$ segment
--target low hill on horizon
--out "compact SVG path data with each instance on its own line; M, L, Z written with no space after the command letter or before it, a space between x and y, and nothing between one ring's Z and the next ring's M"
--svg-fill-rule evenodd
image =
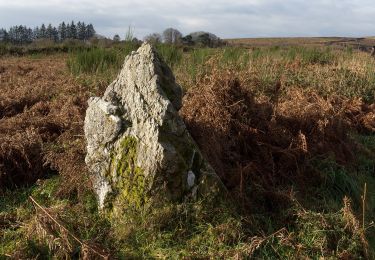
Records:
M224 39L232 45L246 47L251 47L284 46L311 46L315 47L324 46L329 46L341 48L350 47L354 49L366 50L375 45L375 36L371 36L367 37L356 38L352 37L286 37L254 38L244 38Z

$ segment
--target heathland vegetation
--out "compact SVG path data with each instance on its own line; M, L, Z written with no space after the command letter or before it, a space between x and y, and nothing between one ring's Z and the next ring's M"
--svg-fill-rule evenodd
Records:
M107 86L116 76L126 55L139 46L138 41L96 41L88 46L84 44L66 45L67 52L42 51L31 53L24 51L31 46L22 46L22 56L16 56L8 49L4 49L0 61L0 255L16 258L66 258L91 257L179 259L233 258L239 259L373 259L375 247L375 60L366 53L349 46L228 46L212 48L199 45L167 44L155 42L155 48L172 69L177 81L186 92L180 114L203 153L227 187L236 213L219 204L205 209L198 204L177 203L147 214L132 216L112 227L109 219L100 214L84 161L85 143L83 136L83 123L88 98L93 95L101 95Z

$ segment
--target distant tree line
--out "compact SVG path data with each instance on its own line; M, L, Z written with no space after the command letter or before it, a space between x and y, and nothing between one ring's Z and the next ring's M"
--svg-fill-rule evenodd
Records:
M157 33L153 33L145 37L144 40L155 44L163 42L163 43L172 44L195 45L210 47L214 47L219 46L225 44L225 42L215 35L211 33L202 31L196 32L191 33L185 36L180 32L176 29L172 28L167 28L161 34Z
M43 39L47 39L56 42L61 42L67 39L87 40L91 38L95 35L95 31L94 27L91 23L86 25L85 23L79 21L76 25L73 20L71 23L67 23L63 22L59 24L57 28L50 24L46 27L43 23L39 28L38 26L33 29L27 27L22 25L16 26L12 26L8 31L5 29L0 29L0 41L13 43L14 44L23 44L30 43L36 40Z

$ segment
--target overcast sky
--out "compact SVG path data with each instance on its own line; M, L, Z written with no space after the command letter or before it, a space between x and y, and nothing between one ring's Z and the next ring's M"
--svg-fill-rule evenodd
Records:
M133 27L135 36L141 39L146 35L153 32L161 32L168 27L176 28L184 34L200 30L212 32L222 38L265 37L298 36L366 36L375 35L375 0L369 0L230 0L137 0L19 0L0 0L0 27L8 28L13 25L23 24L34 27L43 23L57 25L62 21L80 20L89 23L93 23L97 33L110 37L117 33L123 38L129 25Z

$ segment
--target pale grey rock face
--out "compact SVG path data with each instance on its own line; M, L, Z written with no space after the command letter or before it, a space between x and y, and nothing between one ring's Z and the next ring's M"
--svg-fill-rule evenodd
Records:
M222 189L222 184L213 170L202 157L197 146L191 137L177 111L181 108L182 89L175 81L173 74L166 64L161 60L149 44L144 44L135 52L126 57L121 71L115 81L109 85L103 97L90 98L85 120L84 130L87 142L86 164L95 178L95 188L101 209L110 203L113 209L130 206L137 208L147 204L161 203L165 201L179 201L198 196L212 196Z

